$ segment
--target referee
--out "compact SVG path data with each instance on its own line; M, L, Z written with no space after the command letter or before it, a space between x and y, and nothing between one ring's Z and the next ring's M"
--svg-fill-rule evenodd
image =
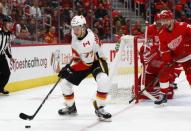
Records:
M3 18L2 29L0 29L0 93L3 94L9 94L9 91L8 91L4 89L6 84L7 84L10 76L10 71L9 66L7 61L6 56L10 59L11 62L14 62L14 59L12 58L11 51L11 44L10 46L11 36L12 22L13 22L11 17L9 16L4 16Z

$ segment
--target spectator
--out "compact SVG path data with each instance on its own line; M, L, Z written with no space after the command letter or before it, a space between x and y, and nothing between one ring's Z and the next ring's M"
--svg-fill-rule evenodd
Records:
M38 2L34 1L32 6L30 8L30 15L33 17L41 18L42 14L41 15L41 10L38 5Z
M77 9L83 7L83 4L81 0L75 0L74 2L76 10Z
M31 40L31 36L30 33L26 27L21 27L20 33L18 37L16 38L23 40Z
M39 42L44 43L44 38L46 31L47 30L43 28L39 28L37 31L36 36L37 38L35 39Z
M135 25L132 27L132 35L143 35L144 34L140 21L136 21Z
M48 34L45 34L44 41L45 39L45 43L54 44L58 43L57 42L57 39L56 30L55 26L52 26L48 29L50 30L46 33Z
M95 18L97 19L102 18L106 15L108 14L106 8L105 10L103 4L99 4L99 6L95 11Z
M1 2L0 4L0 27L2 27L2 21L4 17L3 10L3 6Z
M60 6L61 5L63 9L68 8L72 8L72 3L73 5L72 1L68 0L61 0Z
M2 0L2 4L3 6L2 11L4 15L6 15L10 14L10 10L9 10L7 2L4 0Z
M31 34L32 41L33 40L34 40L36 32L36 19L35 18L31 18L29 22L29 24L27 24L27 27L28 29Z
M146 4L145 0L135 0L135 1L139 6L140 15L144 17L145 19L145 2ZM138 13L138 15L139 15L139 14Z
M113 10L112 13L112 17L114 18L119 16L120 14L120 12L116 10Z
M120 20L117 20L115 24L114 30L115 34L117 34L121 33L121 29L122 25Z
M18 23L17 25L16 23L16 36L20 36L19 35L21 31L21 28L27 28L26 24L26 19L24 19L22 18ZM27 30L28 30L29 29L27 29Z
M188 4L185 4L184 6L184 10L186 17L191 17L191 7L190 9Z
M102 24L101 25L100 21L96 21L94 24L94 28L97 28L98 30L98 34L97 34L100 39L103 39L104 37L104 32L103 34L104 30Z
M128 35L129 33L130 21L131 20L126 20L125 24L123 26L122 24L122 29L125 35Z
M52 15L51 13L52 25L56 27L58 26L58 19L59 15L57 10L53 10Z
M70 24L70 18L71 20L70 15L70 9L67 7L65 7L61 13L61 18L60 16L61 20L62 21L63 21L67 23L68 24Z

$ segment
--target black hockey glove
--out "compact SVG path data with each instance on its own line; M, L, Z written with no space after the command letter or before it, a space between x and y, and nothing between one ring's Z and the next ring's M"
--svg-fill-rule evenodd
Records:
M70 74L71 76L72 72L70 68L70 65L68 64L62 68L58 75L58 77L63 78L67 78Z

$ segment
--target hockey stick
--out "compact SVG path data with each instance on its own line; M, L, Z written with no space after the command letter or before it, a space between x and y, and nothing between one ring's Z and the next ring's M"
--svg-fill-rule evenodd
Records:
M30 120L34 119L34 118L42 107L48 98L49 96L53 91L62 78L59 78L53 87L49 92L42 102L33 115L28 115L24 113L20 113L19 116L21 119L26 120ZM70 65L72 63L73 59L72 58L69 64Z
M158 77L157 77L153 80L144 88L136 95L130 100L129 99L129 104L130 104L135 100L136 100L137 97L147 90L150 86L156 82L158 82L159 78L158 80Z
M142 69L143 67L142 71L141 80L141 90L145 88L146 72L145 73L146 65L143 65ZM151 100L154 101L158 100L146 90L145 91L144 89L143 94ZM153 85L155 83L154 81Z
M26 120L30 120L34 119L34 118L42 107L48 98L49 96L53 91L59 82L60 82L61 78L59 78L56 83L53 87L49 92L40 105L33 115L28 115L24 113L20 113L19 116L21 119Z
M146 68L146 66L143 62L142 65L142 71L140 83L141 83L141 88L142 90L145 84L145 80L146 78L145 74L146 70L145 72ZM143 54L143 56L146 51L147 44L146 46L147 42L148 32L148 26L149 26L147 21L144 23L146 23L145 36L143 45L144 47Z
M145 86L146 75L146 71L145 71L147 67L145 64L142 64L142 68L141 83L141 90L144 89ZM148 28L149 24L147 20L145 23L146 23L145 35L144 42L144 50L143 55L145 53L147 45L147 43L148 39L147 41L148 35ZM153 101L154 101L158 100L148 92L149 91L144 90L143 93L143 94Z

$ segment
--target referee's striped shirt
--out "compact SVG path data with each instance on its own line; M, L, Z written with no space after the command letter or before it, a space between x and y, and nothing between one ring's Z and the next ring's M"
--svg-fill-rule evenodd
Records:
M9 32L4 32L1 28L0 31L0 55L6 55L10 58L12 58L11 51L11 32L7 31Z

